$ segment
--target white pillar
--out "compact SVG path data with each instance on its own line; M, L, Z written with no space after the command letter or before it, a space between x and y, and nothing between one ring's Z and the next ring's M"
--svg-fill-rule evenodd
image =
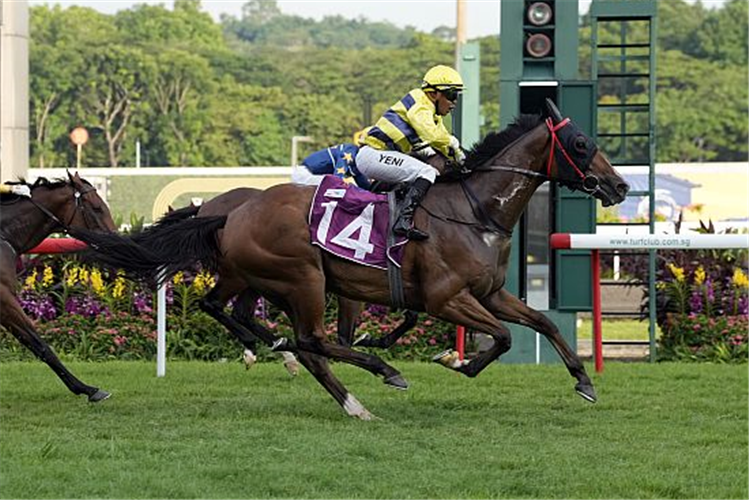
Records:
M27 177L29 161L29 9L27 0L4 1L0 1L0 181L14 180L20 177Z

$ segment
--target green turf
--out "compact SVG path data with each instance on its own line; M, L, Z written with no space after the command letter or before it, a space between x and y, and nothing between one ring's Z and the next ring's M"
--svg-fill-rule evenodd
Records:
M432 364L396 363L412 384L410 391L396 392L362 371L337 364L333 369L366 407L382 419L368 423L349 418L306 372L292 380L279 364L264 363L247 372L237 364L169 362L165 379L156 379L154 364L133 362L69 363L74 373L113 392L112 399L94 406L68 393L47 367L37 362L0 364L0 497L5 498L679 498L747 498L747 366L682 364L607 363L605 373L593 376L601 400L593 406L574 394L573 382L562 365L494 365L472 380Z
M602 321L602 336L604 340L649 340L649 323L647 320L641 321L634 319L606 319ZM582 321L577 331L578 339L592 339L592 320L585 317ZM660 329L656 326L656 338L660 336Z

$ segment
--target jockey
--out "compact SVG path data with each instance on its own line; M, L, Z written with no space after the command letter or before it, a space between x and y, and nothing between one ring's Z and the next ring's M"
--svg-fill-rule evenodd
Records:
M344 143L312 153L303 160L301 165L293 167L290 180L295 184L318 185L321 181L324 175L329 174L335 175L347 181L353 179L357 186L363 189L369 190L371 186L369 180L357 170L355 163L355 159L359 150L359 146L349 143Z
M18 196L31 197L31 191L29 186L24 184L8 184L2 183L0 186L0 194L14 194Z
M371 179L389 183L412 182L404 200L393 230L396 234L404 235L413 240L425 240L430 235L412 226L414 213L439 174L438 170L409 154L413 151L428 156L438 152L461 165L465 157L458 140L448 132L442 121L442 117L448 115L454 108L459 95L463 88L463 81L459 73L451 67L438 65L428 70L423 79L421 88L414 89L394 105L367 131L362 139L363 144L356 159L358 170Z

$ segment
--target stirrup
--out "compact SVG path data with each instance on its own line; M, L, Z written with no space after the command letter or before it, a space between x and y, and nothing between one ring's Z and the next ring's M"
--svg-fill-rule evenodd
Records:
M420 230L414 226L408 229L394 228L393 231L396 235L405 236L407 239L415 241L421 241L425 240L429 238L429 234L425 232Z

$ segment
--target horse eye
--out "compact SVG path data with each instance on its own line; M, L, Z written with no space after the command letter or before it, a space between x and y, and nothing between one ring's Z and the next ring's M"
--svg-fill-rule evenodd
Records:
M574 145L575 149L580 152L583 153L587 151L587 142L585 138L581 136L578 136L575 140Z

